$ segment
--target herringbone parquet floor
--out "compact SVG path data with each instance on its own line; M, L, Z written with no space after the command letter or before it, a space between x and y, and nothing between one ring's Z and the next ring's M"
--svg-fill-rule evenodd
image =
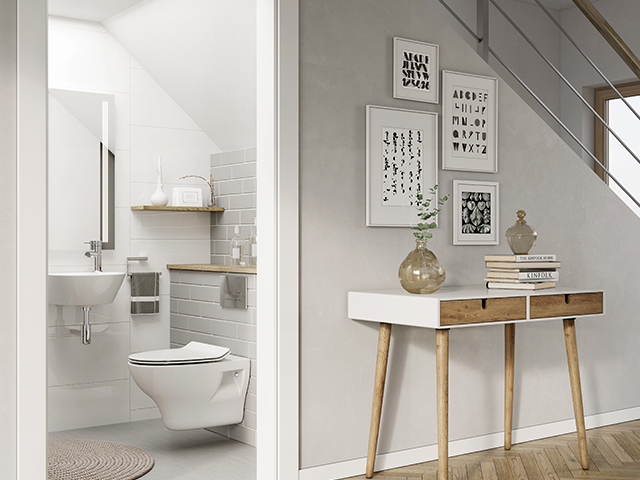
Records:
M449 458L449 479L454 480L561 480L577 478L595 480L640 480L640 420L631 422L593 429L587 431L590 467L588 471L582 470L579 461L577 438L575 433L514 445L510 451L500 448ZM373 478L377 480L437 480L437 460L376 473ZM351 480L365 479L364 475L350 478Z

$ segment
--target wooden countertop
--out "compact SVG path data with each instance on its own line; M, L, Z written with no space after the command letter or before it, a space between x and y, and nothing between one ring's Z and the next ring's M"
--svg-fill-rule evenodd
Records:
M183 270L192 271L211 272L234 273L257 274L257 267L224 265L220 264L168 264L166 269L173 270Z

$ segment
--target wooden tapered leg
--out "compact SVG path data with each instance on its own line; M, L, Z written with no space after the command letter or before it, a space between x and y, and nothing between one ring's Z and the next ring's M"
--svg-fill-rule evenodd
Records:
M437 381L437 418L438 440L438 480L448 480L448 399L449 353L449 329L436 330L436 359Z
M372 478L374 469L377 446L385 382L390 341L391 324L385 323L380 323L378 349L374 385L374 390L371 419L366 469L366 478Z
M585 426L582 400L581 383L580 378L575 326L575 319L564 319L564 332L567 355L575 420L578 438L581 465L584 470L589 470L589 464Z
M513 405L514 375L515 345L515 324L505 324L505 397L504 404L505 410L504 415L504 448L510 451L512 442L512 427Z

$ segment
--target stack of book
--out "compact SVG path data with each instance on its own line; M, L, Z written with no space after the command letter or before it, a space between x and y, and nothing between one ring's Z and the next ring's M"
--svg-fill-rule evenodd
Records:
M561 264L554 255L485 255L485 266L490 269L485 280L487 288L498 289L509 289L536 290L550 288L554 288L559 278L559 271Z

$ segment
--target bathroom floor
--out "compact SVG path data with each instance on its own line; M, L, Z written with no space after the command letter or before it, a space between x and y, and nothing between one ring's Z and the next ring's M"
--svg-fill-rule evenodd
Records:
M49 433L50 438L71 439L93 439L123 443L138 447L150 453L155 458L155 465L152 470L141 478L147 480L251 480L256 478L256 448L205 430L171 431L165 428L160 419L154 419L135 422Z

